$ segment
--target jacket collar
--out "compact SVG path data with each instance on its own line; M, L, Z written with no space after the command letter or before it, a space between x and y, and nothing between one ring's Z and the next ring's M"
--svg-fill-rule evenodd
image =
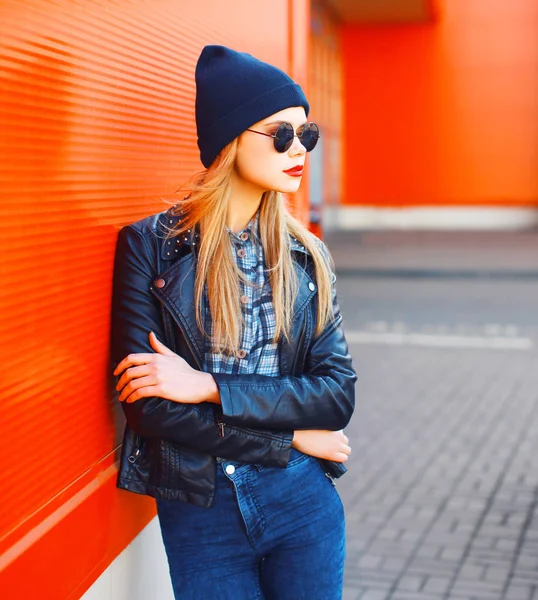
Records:
M164 260L173 260L182 254L185 254L185 248L190 248L190 250L196 253L196 247L199 243L200 235L197 229L190 231L190 230L180 237L176 236L166 240L166 233L168 228L175 228L181 220L180 216L174 215L167 211L159 221L159 236L161 239L161 258ZM297 252L305 254L309 254L306 248L294 237L290 235L290 244L291 250Z

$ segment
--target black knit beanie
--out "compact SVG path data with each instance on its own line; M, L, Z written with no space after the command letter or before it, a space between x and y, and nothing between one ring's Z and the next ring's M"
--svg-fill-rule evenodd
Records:
M204 47L198 60L195 73L196 85L196 122L201 161L206 168L210 166L218 154L225 146L258 121L289 107L303 106L308 117L309 104L300 86L293 81L285 72L246 53L238 52L224 46L216 45L209 45Z

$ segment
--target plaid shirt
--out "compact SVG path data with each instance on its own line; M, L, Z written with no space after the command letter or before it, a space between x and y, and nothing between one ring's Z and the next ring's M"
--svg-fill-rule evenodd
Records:
M240 350L234 355L228 356L218 353L211 353L209 339L206 338L204 357L204 371L211 373L244 374L259 374L271 376L280 376L279 363L278 344L272 341L275 331L275 315L272 300L272 293L269 281L266 277L264 252L259 236L259 210L244 230L236 234L228 229L234 257L237 265L254 286L240 282L242 312L245 319L241 334ZM213 332L208 302L205 301L205 328L213 337Z

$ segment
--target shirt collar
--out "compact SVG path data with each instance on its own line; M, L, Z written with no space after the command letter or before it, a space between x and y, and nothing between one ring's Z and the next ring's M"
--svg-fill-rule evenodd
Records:
M248 224L244 229L237 233L233 232L232 230L227 227L227 229L231 237L236 239L238 241L243 241L240 236L244 233L250 234L248 240L256 241L259 239L259 208Z

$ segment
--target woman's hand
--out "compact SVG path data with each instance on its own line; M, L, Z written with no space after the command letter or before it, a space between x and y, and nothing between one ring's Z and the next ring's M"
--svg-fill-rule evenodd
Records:
M205 401L218 402L218 389L212 376L208 373L201 372L194 369L182 358L159 341L152 331L149 335L150 344L156 353L138 353L130 354L119 363L114 372L115 377L124 371L115 389L120 391L119 400L129 403L134 402L145 397L155 396L181 403L199 403Z
M292 446L304 453L315 457L338 462L343 462L347 461L351 451L349 444L349 440L342 430L338 431L318 430L296 430L293 437Z

